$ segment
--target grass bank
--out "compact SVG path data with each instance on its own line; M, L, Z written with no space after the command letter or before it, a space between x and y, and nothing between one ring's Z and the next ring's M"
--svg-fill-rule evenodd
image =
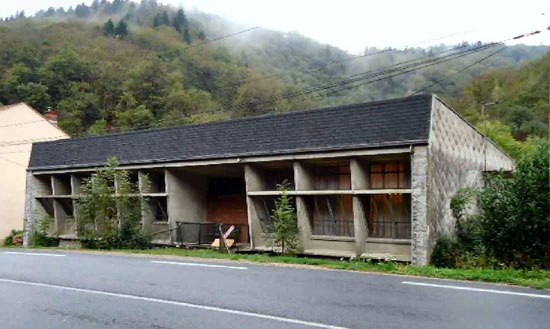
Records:
M342 260L323 258L300 257L263 254L226 254L211 250L184 249L174 248L165 248L142 250L118 250L106 251L83 249L51 248L38 248L36 249L65 250L100 253L114 253L167 256L175 256L206 259L217 259L268 264L285 264L313 266L330 269L392 274L425 277L471 281L508 284L539 289L550 289L550 271L544 270L494 269L484 268L459 269L439 268L431 266L416 266L391 262L374 262L362 260Z
M461 269L436 268L432 266L416 266L390 262L373 262L361 260L342 260L319 258L284 256L276 256L265 254L225 254L209 250L197 250L187 249L168 248L164 249L138 250L119 250L119 252L134 254L165 255L212 259L221 259L259 263L270 263L304 265L314 266L332 269L395 274L473 281L509 284L541 289L550 289L550 271L542 270L493 269L479 268Z

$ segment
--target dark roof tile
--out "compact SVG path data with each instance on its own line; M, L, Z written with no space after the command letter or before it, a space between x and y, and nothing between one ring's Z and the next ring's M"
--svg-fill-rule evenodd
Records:
M297 153L304 152L378 147L386 145L402 145L428 142L432 95L421 95L406 98L336 107L270 115L241 119L189 125L160 129L54 141L34 144L29 166L30 170L87 167L103 165L109 157L117 157L121 164L146 163L253 156Z

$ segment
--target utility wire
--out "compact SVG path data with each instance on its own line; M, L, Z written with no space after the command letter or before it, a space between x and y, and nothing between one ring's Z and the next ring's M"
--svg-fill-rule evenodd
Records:
M493 56L505 50L507 48L505 47L502 48L484 57L477 61L472 63L453 73L453 75L459 74L467 70L476 65L477 65ZM434 79L433 83L415 91L409 95L409 97L420 93L433 87L437 85L439 85L444 88L446 87L441 84L441 82Z
M238 35L251 31L261 28L261 26L258 26L254 27L223 36L202 42L194 44L189 45L184 48L185 49L191 48L198 47L215 42L224 39Z
M433 65L437 64L441 61L446 61L463 56L498 45L497 43L480 46L458 52L443 56L422 60L427 56L394 64L385 68L353 75L351 79L342 80L337 83L306 88L291 94L280 94L268 99L241 104L220 109L210 112L203 112L198 115L218 113L226 113L230 110L238 109L251 104L257 105L295 97L332 88L338 87L366 79L385 75L389 73L398 73L406 69L406 71L397 75L405 74L424 67L414 68L417 66L422 66L430 63L436 61ZM139 125L143 128L149 129L163 122L176 120L175 118L160 119L154 123L150 123ZM462 45L449 50L441 51L438 55L450 52L467 46ZM383 77L369 83L376 82L387 78ZM138 126L133 128L137 128L125 132L140 130ZM338 92L347 89L355 88L357 86L338 90ZM180 118L190 118L193 116L185 115Z

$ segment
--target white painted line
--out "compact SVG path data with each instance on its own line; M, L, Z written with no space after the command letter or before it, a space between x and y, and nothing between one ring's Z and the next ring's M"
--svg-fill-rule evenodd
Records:
M461 286L443 285L418 282L403 281L402 283L404 284L422 286L429 287L442 288L471 291L492 293L497 294L501 294L521 296L536 298L550 299L550 295L537 294L516 292L512 291L489 289L477 288Z
M5 251L4 254L22 255L33 256L40 256L59 257L64 257L67 255L59 254L40 253L33 253L17 252L13 252Z
M245 270L248 268L246 267L235 266L217 265L212 264L192 263L177 262L165 261L151 261L152 263L163 264L178 265L183 266L204 267L219 268L236 269L241 270Z
M258 313L243 311L211 306L166 300L162 299L138 296L94 290L69 287L34 282L5 279L0 279L0 282L25 285L63 290L84 293L128 299L180 306L184 307L204 310L231 314L282 322L289 323L319 328L332 329L348 329L348 328L337 326L288 318L281 317Z

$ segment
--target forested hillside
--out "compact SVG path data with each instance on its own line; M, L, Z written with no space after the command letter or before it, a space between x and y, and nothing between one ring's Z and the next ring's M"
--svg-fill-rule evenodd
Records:
M479 103L497 95L502 101L498 108L491 109L491 117L509 127L517 139L525 139L528 135L544 136L547 122L547 97L545 102L544 61L540 60L547 50L543 47L511 46L490 56L491 51L484 50L440 64L348 88L312 88L338 82L351 76L422 58L427 58L454 49L474 49L482 44L415 48L402 50L367 48L363 56L353 56L331 46L321 44L295 33L284 33L235 25L217 16L161 5L154 0L143 0L139 3L121 0L102 1L67 9L48 8L29 18L23 12L0 23L0 103L9 104L24 101L43 113L49 108L58 110L61 127L74 136L138 129L261 114L406 96L416 91L435 92L449 100L475 122ZM480 61L473 69L462 70L475 61Z

